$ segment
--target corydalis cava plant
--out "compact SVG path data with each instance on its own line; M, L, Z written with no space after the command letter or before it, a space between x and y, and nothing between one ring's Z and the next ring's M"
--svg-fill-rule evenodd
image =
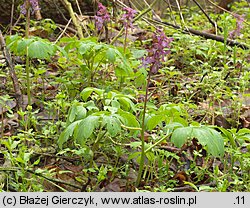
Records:
M126 7L121 10L125 11L125 13L123 14L121 18L121 23L122 21L125 30L124 47L124 53L126 52L127 38L128 34L128 30L129 28L133 28L133 20L137 11L133 10L132 8Z
M229 33L229 38L235 38L241 34L242 33L240 33L244 26L243 24L244 20L244 15L242 15L234 14L234 16L236 19L236 26L235 30L234 30L230 32Z
M40 10L39 5L39 0L28 0L31 6L32 10L32 12L34 12ZM25 15L26 15L27 11L27 7L26 0L25 0L23 4L23 5L20 6L21 10L21 13Z
M141 179L144 165L145 149L144 132L145 134L145 118L147 106L149 85L151 77L151 74L156 73L157 73L160 68L162 63L164 60L166 55L170 53L170 43L174 40L171 38L167 38L165 34L162 30L157 30L155 34L154 32L152 43L149 48L148 51L148 55L142 59L142 63L144 67L149 67L149 69L147 81L147 85L145 95L144 104L142 113L141 132L141 153L139 169L136 184L138 187L140 184Z
M133 20L137 11L132 9L133 8L126 7L122 9L125 13L122 15L121 20L123 24L123 25L125 28L125 30L129 28L133 28Z
M110 16L109 12L108 12L106 7L101 3L99 1L98 5L98 9L96 17L95 15L96 25L97 29L100 31L107 22L110 21Z
M157 32L153 35L151 47L148 50L147 48L148 54L148 55L142 59L142 63L145 68L148 67L150 68L150 72L155 73L157 73L162 64L163 61L164 63L165 56L170 53L169 47L170 49L170 44L173 40L173 38L168 38L162 30L157 30Z

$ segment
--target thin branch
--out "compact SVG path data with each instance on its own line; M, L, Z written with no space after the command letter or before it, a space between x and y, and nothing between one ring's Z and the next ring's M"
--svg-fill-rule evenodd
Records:
M207 39L209 39L216 40L216 41L224 43L224 37L208 33L192 29L193 28L187 28L182 30L184 31L182 32L188 33L195 34L193 35L201 36ZM236 41L229 39L226 40L227 45L232 46L237 46L243 49L249 49L250 47L250 46L247 45L243 43L240 43ZM147 21L148 20L157 24L157 23L161 25L170 26L174 28L179 30L182 29L181 26L175 25L172 24L167 22L163 22L156 20L148 19L147 17Z
M64 34L68 28L69 24L70 24L72 19L70 17L70 19L65 27L61 33L58 37L56 41L54 42L57 43Z
M207 0L209 3L218 8L224 11L225 12L226 12L232 15L233 16L237 15L236 14L225 9L217 5L213 2L211 0ZM250 25L250 23L249 23L245 20L243 20L244 23L248 25Z
M17 107L20 108L21 108L23 103L22 94L19 84L18 79L15 72L14 65L11 55L7 47L3 36L1 30L0 31L0 45L3 51L3 53L7 62L9 66L9 72L13 83L15 94L15 95L17 102Z
M83 34L81 24L80 26L79 22L76 17L73 9L71 3L67 0L61 0L62 2L66 7L69 13L71 18L72 18L72 21L76 28L78 36L80 39L84 37Z
M179 0L175 0L177 5L177 7L179 11L179 14L183 25L187 30L187 26L186 26L184 18L182 14L180 5L178 1Z
M193 0L195 3L200 9L207 18L214 28L217 30L217 26L216 22L213 21L201 6L196 0ZM220 31L223 31L221 30L223 29L219 28Z
M173 14L173 10L171 4L170 5L170 0L164 0L168 5L170 11L170 15L172 19L173 20L175 25L177 25L175 17Z
M13 23L14 9L15 5L14 7L15 1L16 0L12 0L11 14L10 28L10 36L12 33Z

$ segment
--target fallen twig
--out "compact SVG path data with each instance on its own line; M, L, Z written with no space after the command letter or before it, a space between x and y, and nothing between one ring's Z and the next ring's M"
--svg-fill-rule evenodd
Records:
M40 173L36 173L35 171L28 169L26 170L24 170L32 174L43 178L49 181L49 182L58 183L59 183L70 186L74 188L82 190L81 189L83 188L80 186L76 185L69 182L64 181L57 179L53 179L55 178L48 177ZM22 168L14 167L6 168L0 167L0 171L10 171L14 172L22 170L20 169Z
M216 40L216 41L224 43L224 37L212 34L206 32L200 31L190 28L186 28L182 30L184 31L182 32L188 33L195 34L193 35L201 36L207 39L209 39ZM229 39L226 40L227 45L232 46L237 46L243 49L248 49L250 48L248 45ZM145 18L149 21L163 25L172 27L179 30L183 28L181 26L171 24L171 23L159 21L158 20L154 20L147 18Z

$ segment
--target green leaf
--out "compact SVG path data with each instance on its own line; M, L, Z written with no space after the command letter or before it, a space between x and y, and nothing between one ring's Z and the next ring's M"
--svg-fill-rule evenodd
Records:
M87 113L87 112L86 108L81 105L80 105L76 107L76 112L75 113L76 115L75 120L79 120L85 118Z
M88 87L83 90L82 91L80 94L81 98L85 101L86 101L94 90L93 88L89 87Z
M76 107L78 106L74 105L70 108L69 113L68 121L71 123L75 120L76 114Z
M46 59L49 60L52 54L53 55L55 51L55 50L54 46L50 43L45 42L45 41L38 40L33 42L28 46L28 54L30 58Z
M62 145L72 136L75 128L80 122L81 121L76 121L74 122L67 127L60 135L58 141L58 145L60 149L62 149Z
M173 133L171 139L171 140L174 144L176 146L180 148L188 139L192 140L190 139L196 138L202 146L207 146L208 150L208 153L212 154L214 156L223 156L224 154L224 142L223 138L220 133L213 129L208 127L203 126L201 127L192 126L188 127L185 127L176 129Z
M80 95L85 102L87 99L88 99L92 92L94 92L100 96L101 95L105 92L103 91L105 90L96 88L90 87L88 87L84 89L80 94Z
M149 161L153 161L157 158L156 157L154 153L149 151L149 152L146 153L146 156Z
M115 52L120 59L121 59L122 63L121 68L120 66L120 70L125 70L123 71L127 74L124 75L129 75L133 73L133 71L129 63L126 59L125 56L124 56L119 52L121 51L115 50Z
M141 152L135 152L131 154L130 154L128 158L128 160L133 160L131 159L138 158L141 154Z
M80 51L78 52L82 55L84 55L88 52L91 51L92 44L86 43L81 43L81 44L78 50Z
M71 123L76 120L84 119L86 116L87 112L86 108L85 108L81 105L78 104L80 103L75 103L77 104L72 104L74 105L70 108L69 113L69 114L68 118L67 123Z
M106 56L109 62L110 61L112 63L114 63L116 59L116 56L115 49L112 48L108 48L106 52Z
M210 152L213 156L217 156L220 157L224 155L224 140L220 133L218 132L214 129L206 127L207 130L210 131L211 135L209 138L209 140L207 144L206 144L208 148L208 152ZM199 141L200 143L200 140Z
M117 134L121 132L121 124L118 118L115 117L111 115L112 116L104 116L103 119L104 125L107 124L107 128L108 132L111 136L112 137L116 136Z
M35 40L32 39L20 39L22 40L18 41L16 50L17 54L24 55L26 54L26 49L28 45L29 47L29 44Z
M156 115L152 116L152 117L148 119L147 124L147 126L150 131L152 130L163 121L164 117L164 115Z
M136 59L139 59L143 57L147 52L146 50L142 50L134 49L136 50L132 50L133 57Z
M174 131L172 135L171 140L174 144L176 147L180 148L186 143L188 139L193 139L191 138L193 129L192 127L181 127L183 128L178 128Z
M99 121L100 117L98 116L93 116L91 115L86 118L82 120L81 121L75 133L75 139L76 139L78 143L82 144L83 142L84 141L89 138L92 134L95 128L97 128L99 124Z
M134 116L134 115L130 113L125 111L119 110L119 112L118 112L120 116L122 116L125 120L125 125L131 127L140 127L140 125L136 118L136 116Z

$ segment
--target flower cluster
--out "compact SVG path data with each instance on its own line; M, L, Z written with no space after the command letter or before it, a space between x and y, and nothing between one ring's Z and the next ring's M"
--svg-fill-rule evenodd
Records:
M234 16L236 19L236 29L230 32L229 34L229 38L234 38L240 35L241 33L240 34L241 29L245 26L243 25L244 19L244 15L240 15L236 14Z
M122 10L126 12L122 15L121 20L122 21L124 26L126 29L131 28L133 28L133 19L135 15L137 12L137 11L132 9L132 8L127 7L122 9Z
M157 32L153 34L153 39L151 47L148 50L148 55L147 57L143 57L142 61L143 67L150 67L150 71L153 73L157 73L160 67L162 62L164 62L165 55L169 54L170 52L169 47L170 49L170 44L173 40L173 38L168 38L162 30L157 30ZM166 48L167 48L168 48L167 51Z
M40 10L39 5L39 0L29 0L30 6L31 4L32 12L39 10ZM21 10L21 13L25 15L26 15L27 10L26 5L27 7L26 2L25 0L24 0L24 4L20 6Z
M96 26L98 30L101 30L103 26L106 22L110 21L110 15L107 10L107 9L103 4L99 2L98 5L98 11L96 16L95 17L96 22Z

